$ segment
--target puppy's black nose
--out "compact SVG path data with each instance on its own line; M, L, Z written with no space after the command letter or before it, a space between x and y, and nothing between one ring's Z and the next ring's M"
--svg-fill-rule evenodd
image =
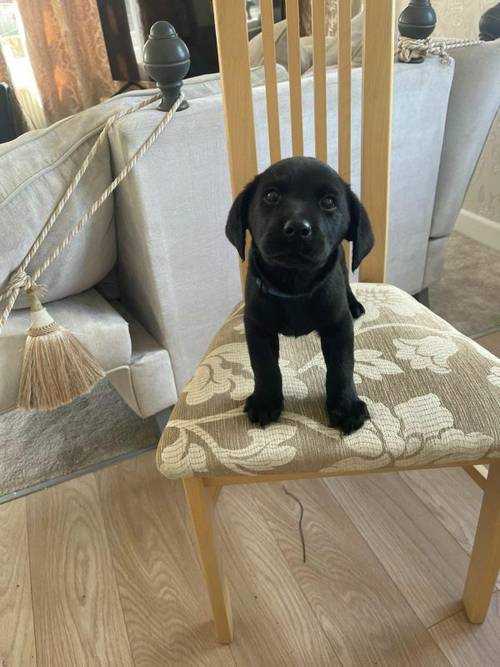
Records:
M310 223L306 220L299 219L299 220L290 219L286 221L283 227L283 232L286 237L299 237L306 238L310 236L312 232L312 228Z

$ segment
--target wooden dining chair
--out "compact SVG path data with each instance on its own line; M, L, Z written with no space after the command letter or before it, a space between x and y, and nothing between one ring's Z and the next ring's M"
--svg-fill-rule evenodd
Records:
M279 422L262 429L250 424L243 410L244 399L252 392L253 380L243 331L243 303L234 310L215 337L207 353L178 402L159 442L157 461L160 472L171 479L182 478L193 521L219 642L230 643L232 635L230 603L214 529L214 506L221 488L226 485L455 466L464 467L485 491L463 597L468 620L479 624L485 619L500 563L500 361L401 290L384 283L385 272L390 173L394 0L366 0L365 5L362 118L361 197L372 223L377 244L361 266L360 282L352 286L367 312L355 322L355 378L360 396L369 404L371 418L358 432L345 436L327 426L324 404L324 365L316 336L280 340L280 357L286 406ZM258 171L244 0L214 0L214 5L232 191L235 197ZM351 149L351 0L338 0L338 168L344 180L350 181ZM312 0L313 22L315 156L326 161L330 130L327 126L327 82L325 60L325 0ZM261 0L269 152L272 163L281 158L279 106L273 35L273 0ZM298 0L287 0L289 96L293 155L303 154ZM490 466L486 477L478 466ZM247 268L241 263L242 281Z

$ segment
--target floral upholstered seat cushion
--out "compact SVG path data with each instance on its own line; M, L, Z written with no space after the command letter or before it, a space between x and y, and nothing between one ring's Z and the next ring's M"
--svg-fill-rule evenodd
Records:
M465 462L500 458L500 360L466 337L404 292L392 286L360 283L351 286L367 313L355 322L355 380L359 395L368 403L371 418L360 430L347 436L328 426L325 408L325 369L318 336L314 334L296 339L280 337L280 356L285 404L280 421L263 429L251 424L243 410L245 398L253 391L253 379L244 334L243 305L239 306L223 325L173 411L159 443L158 467L165 476L175 478L197 475L214 476L264 473L353 471Z

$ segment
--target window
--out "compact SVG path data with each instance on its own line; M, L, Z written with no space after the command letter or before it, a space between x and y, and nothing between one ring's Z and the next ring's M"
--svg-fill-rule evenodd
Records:
M39 93L27 52L25 36L21 19L15 2L8 0L0 0L0 47L8 67L13 85L15 86L16 94L31 128L39 128L47 125Z
M140 9L137 0L125 0L127 15L133 47L142 80L148 80L148 76L145 71L143 65L143 59L144 37L143 28L140 15Z

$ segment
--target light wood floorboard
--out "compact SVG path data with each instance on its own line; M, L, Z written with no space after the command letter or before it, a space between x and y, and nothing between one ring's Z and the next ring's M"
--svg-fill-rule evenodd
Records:
M471 553L478 519L483 495L483 490L461 469L449 469L439 470L424 470L417 473L404 472L400 474L408 485L432 513L463 548L470 557ZM500 587L500 575L496 586Z
M178 503L184 504L182 485L162 478L155 468L153 455L143 455L118 466L107 468L96 473L97 482L131 647L135 666L148 667L171 665L222 665L233 666L234 662L229 648L221 646L215 641L205 586L190 537L190 526L177 507Z
M28 537L38 667L107 667L111 665L126 667L133 664L96 486L93 475L87 475L27 497Z
M478 343L500 358L500 330L494 332L481 337L476 339Z
M31 667L36 665L36 656L32 606L30 570L29 566L26 521L26 511L25 499L0 506L0 666L9 666Z
M333 478L325 480L331 491L361 533L412 607L423 624L428 627L462 609L461 597L468 564L467 554L450 534L411 490L397 472L356 478Z
M297 523L300 510L295 500L284 493L282 484L260 485L251 491L258 497L259 509L264 515L295 577L301 586L308 601L344 665L444 666L450 664L444 656L353 524L331 494L323 479L286 483L286 488L300 500L304 508L303 528L306 545L306 561L304 565Z
M482 625L470 626L463 611L431 628L430 632L447 656L450 662L456 667L497 667L500 663L500 592L496 592L493 597L488 616Z
M331 667L341 664L310 607L286 560L281 552L274 536L260 512L254 499L254 490L247 487L226 489L218 504L219 524L227 575L233 602L235 641L231 647L238 665L280 666L301 667L305 665Z
M250 667L405 665L497 665L500 648L500 591L496 595L484 626L468 625L460 601L481 492L463 472L449 470L284 483L303 503L307 563L303 564L298 527L299 508L295 500L283 493L283 483L225 488L217 504L217 524L233 608L235 639L229 647L216 644L208 602L181 484L167 481L157 473L152 452L0 507L0 656L7 667L43 666L178 667Z

